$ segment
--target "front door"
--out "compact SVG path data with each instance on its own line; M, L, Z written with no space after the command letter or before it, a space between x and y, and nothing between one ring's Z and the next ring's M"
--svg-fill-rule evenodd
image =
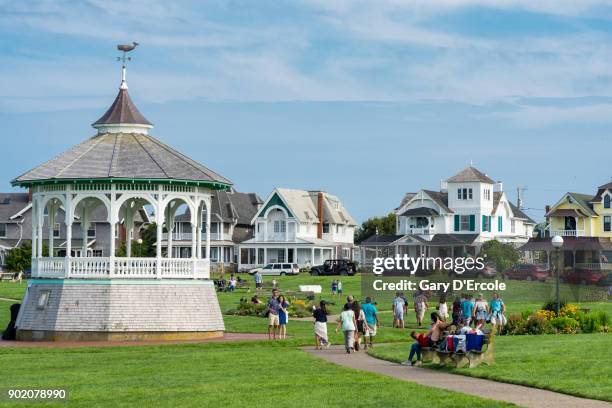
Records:
M572 216L565 216L565 230L575 231L576 229L576 218Z

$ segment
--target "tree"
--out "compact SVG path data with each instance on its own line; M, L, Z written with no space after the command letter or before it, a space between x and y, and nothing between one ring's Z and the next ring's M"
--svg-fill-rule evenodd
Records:
M362 224L355 232L355 241L358 243L377 233L380 235L391 234L396 234L396 216L394 213L390 213L383 217L374 217L370 218L364 222Z
M24 271L32 268L31 267L32 249L30 241L23 241L19 247L14 248L9 251L5 259L5 263L8 270L13 271ZM46 244L43 244L43 256L47 256L48 252L48 248Z
M132 241L131 254L132 257L155 257L156 253L156 249L155 245L157 238L157 225L154 223L148 225L145 229L141 231L140 236L143 243L140 243L136 240ZM123 241L117 251L117 256L124 257L126 256L126 243Z
M492 262L496 265L496 269L501 272L509 268L519 261L520 253L517 248L510 244L502 243L496 240L491 240L484 243L481 249L481 256L486 257L486 262Z

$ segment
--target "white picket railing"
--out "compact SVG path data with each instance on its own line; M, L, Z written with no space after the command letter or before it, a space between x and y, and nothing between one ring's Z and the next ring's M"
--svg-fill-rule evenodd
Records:
M107 257L96 257L76 258L36 258L32 260L32 277L47 278L126 278L149 279L208 279L210 275L210 261L206 259L180 258L162 258L158 263L158 258L125 258L117 257L112 259Z
M580 237L585 235L585 231L584 230L580 230L562 229L563 230L555 229L551 229L550 232L550 236L552 237L556 236L569 237Z
M612 263L604 262L598 262L594 263L576 263L576 268L584 269L603 270L612 270Z

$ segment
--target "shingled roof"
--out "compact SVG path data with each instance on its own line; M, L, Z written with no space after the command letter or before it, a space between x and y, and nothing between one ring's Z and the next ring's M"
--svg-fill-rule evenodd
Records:
M482 182L491 184L495 184L495 181L493 180L484 173L472 166L469 166L464 169L452 177L446 180L449 182Z
M11 184L25 186L38 182L57 180L127 179L136 180L172 180L199 183L220 184L215 188L224 188L233 183L225 178L147 134L131 133L103 133L86 140L47 162L27 172L13 180Z
M95 127L100 125L115 124L129 124L152 125L139 111L129 96L127 89L120 89L118 94L113 103L103 116L91 125Z

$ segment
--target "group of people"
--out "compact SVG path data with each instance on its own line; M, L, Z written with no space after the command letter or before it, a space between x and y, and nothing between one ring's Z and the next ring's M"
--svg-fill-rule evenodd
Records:
M345 350L349 354L360 349L362 340L364 344L364 349L373 346L373 341L379 325L378 312L370 297L366 297L365 302L362 304L355 300L353 296L347 296L347 302L343 305L343 310L337 320L336 334L341 328L343 333Z
M439 346L445 332L452 335L483 334L483 329L486 323L491 323L493 332L505 324L505 316L506 308L498 293L493 293L491 300L487 302L483 295L479 294L475 297L468 294L462 294L454 299L452 306L452 320L449 320L447 303L445 294L441 296L437 307L438 311L431 313L431 324L429 330L424 333L411 332L411 337L416 341L412 344L406 365L421 365L421 351L423 347L435 347Z
M408 301L402 292L397 292L392 302L393 318L393 328L405 328L405 315L408 310ZM419 290L414 293L413 298L414 309L416 316L417 324L421 327L426 310L429 308L426 293L420 290Z
M338 279L333 279L331 283L331 290L332 296L340 295L340 297L343 293L343 289L342 282Z

